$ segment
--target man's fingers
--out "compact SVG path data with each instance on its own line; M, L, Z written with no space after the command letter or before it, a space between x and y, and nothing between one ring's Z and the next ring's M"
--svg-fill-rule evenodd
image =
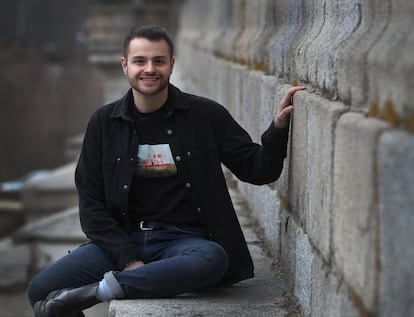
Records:
M285 95L282 99L280 105L283 108L291 105L292 103L292 98L293 96L297 91L306 89L306 87L304 86L296 86L288 89Z
M277 113L274 119L274 123L277 129L278 128L285 128L289 125L290 119L290 114L292 113L293 109L293 99L292 101L293 96L297 91L306 89L306 87L304 86L296 86L288 89L281 101L278 108Z
M274 121L275 127L280 128L286 128L289 124L290 118L290 114L291 114L293 110L293 106L291 104L290 106L283 108L280 112L275 118Z

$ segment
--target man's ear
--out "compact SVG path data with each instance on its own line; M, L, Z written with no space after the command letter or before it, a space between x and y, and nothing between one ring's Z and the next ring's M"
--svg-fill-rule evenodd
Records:
M121 65L123 69L124 74L126 75L128 74L128 70L127 61L125 57L121 57Z
M172 74L175 63L175 58L173 55L171 58L171 72Z

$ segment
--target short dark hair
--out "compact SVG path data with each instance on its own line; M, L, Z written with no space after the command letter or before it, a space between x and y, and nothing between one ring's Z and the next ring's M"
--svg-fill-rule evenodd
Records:
M153 41L165 40L168 46L171 57L173 56L174 52L174 47L173 42L171 38L166 29L160 26L154 25L143 25L139 26L136 26L130 29L130 30L126 35L124 39L123 46L123 55L126 59L129 52L129 46L131 41L136 38L144 38Z

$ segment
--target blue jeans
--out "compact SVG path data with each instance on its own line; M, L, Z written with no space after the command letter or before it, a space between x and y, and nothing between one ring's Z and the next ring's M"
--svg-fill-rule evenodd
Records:
M151 298L172 297L182 293L201 290L214 286L221 280L228 268L228 257L224 249L218 244L205 238L201 229L195 228L174 228L146 231L136 231L131 233L131 238L135 243L145 265L135 270L116 272L117 268L106 250L93 243L86 243L68 254L42 271L31 280L28 290L28 297L32 307L36 301L43 300L53 290L71 287L78 287L102 280L105 273L113 270L113 275L123 290L125 297L130 299Z

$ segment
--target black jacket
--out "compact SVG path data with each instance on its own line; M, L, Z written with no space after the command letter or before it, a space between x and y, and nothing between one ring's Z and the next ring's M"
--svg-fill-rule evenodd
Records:
M240 180L256 184L265 184L276 180L281 172L287 149L288 129L280 130L275 128L273 122L262 136L262 146L253 142L245 130L240 127L225 108L215 102L208 99L184 93L170 84L169 93L170 110L167 114L167 125L166 132L177 168L178 175L189 192L195 212L201 213L203 223L210 238L224 247L230 259L230 266L224 281L230 283L253 277L253 264L230 198L220 163L228 167ZM111 256L120 269L133 260L139 260L134 244L129 237L131 226L128 214L128 195L135 165L138 140L127 104L132 102L132 91L130 90L122 99L102 107L93 114L89 121L75 175L79 199L81 226L88 238L110 252Z

